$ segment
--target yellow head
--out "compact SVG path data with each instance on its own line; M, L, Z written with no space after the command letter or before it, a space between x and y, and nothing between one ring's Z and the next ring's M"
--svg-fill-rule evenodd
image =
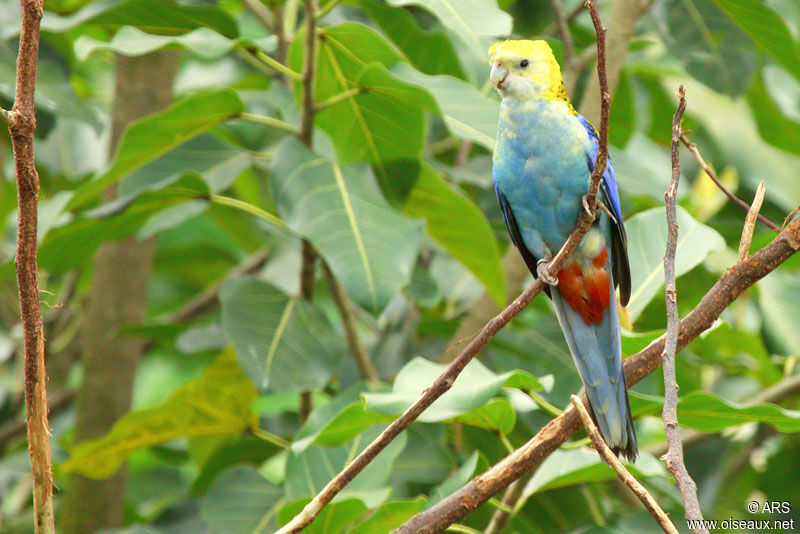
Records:
M507 40L493 44L489 50L489 59L492 66L490 78L492 83L501 95L519 100L557 100L565 102L573 113L575 113L568 99L561 75L560 68L548 43L542 40Z

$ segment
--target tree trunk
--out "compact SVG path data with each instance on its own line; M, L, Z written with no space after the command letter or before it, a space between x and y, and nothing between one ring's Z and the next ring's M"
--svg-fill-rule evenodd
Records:
M94 259L94 275L86 317L82 326L83 364L84 370L83 381L78 394L74 443L100 437L106 434L117 419L130 409L135 372L142 354L144 339L116 334L121 327L141 322L146 312L146 293L153 253L151 242L129 238L124 241L102 245ZM117 56L115 98L113 107L110 158L114 153L122 132L131 121L163 109L170 103L178 56L175 52L162 51L135 58ZM84 534L119 525L122 518L125 476L124 466L110 478L95 481L78 475L72 475L65 497L62 531L67 534ZM115 187L106 192L106 199L115 197Z

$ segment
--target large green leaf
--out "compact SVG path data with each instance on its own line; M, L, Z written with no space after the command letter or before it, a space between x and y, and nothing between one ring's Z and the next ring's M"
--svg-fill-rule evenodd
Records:
M479 56L486 57L486 49L482 37L507 37L512 32L512 17L497 7L494 0L487 1L483 0L389 0L390 5L401 6L414 4L423 6L435 14L446 28L459 37Z
M401 525L412 516L421 511L427 500L423 497L418 497L413 500L390 501L383 504L368 518L350 530L348 534L387 534L393 529Z
M329 134L335 146L338 157L343 161L367 161L375 165L379 180L384 190L395 191L399 199L416 176L413 168L421 153L424 140L425 122L422 110L412 105L414 92L397 79L383 80L382 87L377 87L369 80L362 80L362 71L371 63L388 66L402 59L401 54L375 31L361 24L345 23L323 29L319 47L315 93L316 102L321 102L360 86L366 90L326 107L317 114L315 124ZM289 53L289 64L294 70L301 71L304 53L302 36L298 35ZM299 99L300 87L296 83L296 91Z
M800 80L800 44L793 39L782 17L763 0L713 0L756 44L760 48Z
M269 483L255 468L248 466L236 466L222 474L214 483L203 500L199 514L211 525L212 532L230 534L251 534L275 532L278 528L277 517L278 511L286 502L281 488Z
M422 232L422 222L410 220L395 213L383 198L367 166L363 164L342 165L313 154L294 138L289 138L277 148L278 155L272 165L273 196L279 213L289 228L310 240L328 264L349 295L361 306L376 313L380 312L394 295L409 282Z
M800 272L788 272L779 269L771 273L758 283L760 308L764 316L764 326L769 336L775 343L780 352L787 355L800 355L800 336L798 336L798 325L800 325L800 309L798 305L800 301Z
M758 74L747 93L747 99L760 135L769 144L786 151L800 154L800 123L786 117L768 92L762 76Z
M77 58L83 61L96 50L106 50L131 57L141 56L166 47L172 48L176 47L185 49L204 59L216 59L226 54L236 47L247 47L258 48L266 53L273 52L278 38L272 35L262 39L254 40L241 38L231 39L220 34L208 28L201 27L179 36L166 36L147 33L133 26L123 26L116 33L110 41L102 41L86 35L79 36L74 45L75 54Z
M440 115L452 133L462 138L478 143L491 151L494 147L499 117L500 106L498 101L483 94L467 83L451 76L441 75L433 76L424 74L405 64L400 63L392 67L391 73L401 80L424 89L431 95L435 105L430 105L425 99L416 99L417 105L424 105L429 110Z
M71 456L62 466L63 472L75 472L91 478L104 478L113 474L131 454L139 449L183 437L235 434L253 427L258 423L251 406L256 396L256 390L243 372L232 352L224 352L207 367L200 377L180 387L162 404L153 408L127 414L118 420L106 436L97 440L85 441L73 447Z
M255 384L260 388L272 391L302 391L316 389L326 384L338 366L344 347L325 316L315 305L299 298L291 298L269 284L254 277L249 276L231 280L225 284L220 294L223 330L234 346L240 363Z
M227 37L235 37L237 33L235 22L220 8L208 6L188 6L175 1L152 0L98 0L89 3L82 9L69 16L62 16L46 10L41 25L44 32L60 33L85 24L95 25L112 32L125 25L130 25L151 33L167 35L179 35L201 27L210 28Z
M718 91L734 95L742 93L746 90L756 63L756 56L746 35L714 5L713 0L668 0L655 4L654 9L657 14L654 18L671 53L684 64L688 72L708 86Z
M523 491L523 497L527 498L535 493L557 488L581 484L615 479L617 475L609 466L605 464L595 452L585 448L568 450L557 450L547 457L530 480ZM640 477L667 476L663 465L652 456L642 451L635 464L629 464L627 468Z
M666 248L666 231L665 214L663 208L654 208L638 214L625 222L628 238L628 251L631 267L631 296L627 307L631 320L635 320L664 284L663 258ZM722 250L725 246L724 239L715 230L698 222L682 208L678 206L677 213L679 232L675 262L676 275L683 275L704 260L708 252Z
M358 6L368 14L372 19L390 38L402 51L414 67L427 74L450 74L464 79L463 70L453 49L453 45L445 33L440 31L422 30L412 14L406 9L392 7L378 0L352 0L353 4Z
M505 278L500 259L499 247L493 232L485 216L475 204L465 196L451 187L427 164L423 164L419 177L407 200L404 211L407 215L426 219L426 231L453 256L472 272L484 285L487 291L501 307L505 303Z
M361 499L355 498L351 499L341 499L324 507L312 524L302 530L309 534L336 534L349 533L353 524L358 521L366 513L367 508ZM303 510L309 499L301 499L283 507L278 513L278 522L283 525L287 523Z
M715 433L729 427L751 422L759 422L769 424L781 432L792 433L800 431L800 411L782 409L778 405L764 403L752 405L744 405L727 401L712 393L704 391L693 391L679 398L677 410L678 420L681 426L703 432ZM664 399L631 393L631 408L635 415L646 414L660 415Z
M299 454L291 452L286 467L286 481L284 487L286 495L290 500L315 496L336 474L385 429L385 425L375 425L344 446L333 448L312 445ZM384 501L389 494L386 485L390 480L393 462L406 445L406 436L402 434L390 444L337 496L336 501L355 497L363 500L369 508L374 508Z
M120 140L115 158L110 168L97 178L78 189L68 207L73 209L82 205L108 186L153 160L244 110L243 105L235 92L227 89L204 91L194 93L177 101L166 110L132 122L126 129Z
M533 391L544 389L543 383L533 376L523 371L518 370L496 375L477 360L472 360L463 370L451 389L434 402L417 420L424 422L435 422L458 417L483 406L491 399L500 393L503 387L511 387ZM387 415L399 415L418 400L421 393L446 369L447 365L434 363L418 356L404 366L397 375L391 393L362 393L368 410ZM548 387L553 384L551 378L543 381ZM470 421L474 420L470 415Z

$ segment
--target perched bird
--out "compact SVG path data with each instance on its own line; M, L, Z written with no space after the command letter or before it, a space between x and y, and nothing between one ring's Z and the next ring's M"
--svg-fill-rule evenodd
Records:
M637 455L637 443L622 366L620 330L614 289L619 285L621 305L626 305L630 295L630 274L626 241L613 165L609 160L602 178L599 198L608 210L598 210L599 216L557 275L552 278L546 271L547 262L557 253L575 227L581 209L585 209L585 199L599 146L598 134L585 118L577 113L568 99L559 66L546 41L508 40L494 44L489 50L491 69L490 80L502 97L497 140L493 157L493 181L508 232L533 275L549 284L548 292L590 401L593 415L604 439L613 450L634 461Z

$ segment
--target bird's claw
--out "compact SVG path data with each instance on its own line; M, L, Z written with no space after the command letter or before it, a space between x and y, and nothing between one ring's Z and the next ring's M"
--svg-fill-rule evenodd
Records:
M558 278L551 275L548 271L549 264L549 260L544 259L537 261L537 271L538 277L545 283L549 285L554 287L558 285Z
M582 196L581 201L583 209L586 214L591 217L593 216L593 211L589 205L589 201L588 194Z

